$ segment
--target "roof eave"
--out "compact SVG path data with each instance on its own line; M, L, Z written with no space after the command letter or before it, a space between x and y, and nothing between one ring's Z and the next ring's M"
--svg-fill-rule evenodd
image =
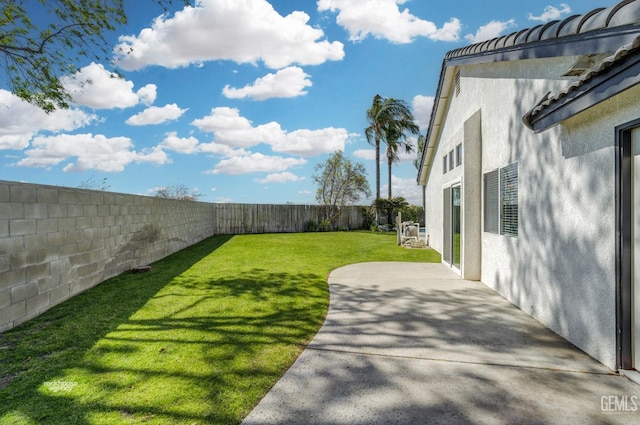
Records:
M624 44L632 42L640 33L640 25L628 25L623 27L608 28L564 37L560 39L551 39L506 47L486 52L477 53L446 59L447 65L459 66L464 65L503 62L530 59L537 59L590 54L611 53Z
M440 74L440 78L426 136L424 149L419 166L419 171L417 180L419 185L426 185L435 153L445 115L452 91L455 69L446 65L446 61L443 61L442 69Z
M540 133L634 86L640 84L640 51L615 65L585 82L581 85L576 87L549 106L542 108L536 114L528 113L523 117L524 124L536 133Z

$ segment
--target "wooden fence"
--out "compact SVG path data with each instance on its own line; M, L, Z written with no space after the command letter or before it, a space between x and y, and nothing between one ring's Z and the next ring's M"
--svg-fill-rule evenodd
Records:
M214 209L213 225L215 234L243 234L301 232L305 231L310 222L320 223L325 217L325 207L316 205L301 205L243 204L215 204ZM333 225L334 229L345 228L351 230L362 229L364 224L363 207L359 206L349 206L342 209L340 216Z

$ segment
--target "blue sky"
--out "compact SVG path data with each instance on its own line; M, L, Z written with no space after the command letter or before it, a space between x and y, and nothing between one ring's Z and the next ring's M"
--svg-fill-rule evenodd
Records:
M366 113L375 94L404 100L411 106L422 134L426 131L443 57L448 50L613 4L616 0L585 0L556 3L548 1L478 0L435 1L421 0L197 0L194 7L177 7L165 14L150 0L126 0L129 24L108 36L114 47L113 61L124 78L112 78L113 63L78 62L79 75L61 77L74 99L72 108L47 115L17 98L0 86L0 179L74 187L91 180L98 185L105 179L110 191L150 195L160 186L181 185L197 190L202 201L215 202L315 204L314 168L336 150L343 150L348 158L366 165L371 188L375 192L374 152L364 136ZM403 156L393 171L393 193L419 205L421 197L411 156ZM387 170L382 164L382 194L386 194Z

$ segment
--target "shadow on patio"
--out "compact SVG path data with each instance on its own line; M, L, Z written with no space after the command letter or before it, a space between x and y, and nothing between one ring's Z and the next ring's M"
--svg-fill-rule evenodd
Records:
M352 424L423 423L478 424L637 423L640 414L635 411L613 414L602 410L602 397L613 396L623 397L640 396L640 388L594 360L517 308L481 283L464 281L440 264L412 264L370 263L350 266L334 271L330 278L331 301L330 310L323 327L289 371L245 420L245 424Z

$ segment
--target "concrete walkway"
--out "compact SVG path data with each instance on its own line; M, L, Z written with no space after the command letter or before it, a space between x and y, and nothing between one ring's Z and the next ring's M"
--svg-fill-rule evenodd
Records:
M640 424L640 386L614 373L565 341L481 283L463 280L441 264L407 263L368 263L348 266L334 271L329 278L331 299L329 313L322 328L294 364L244 421L244 425L283 424L633 424Z

